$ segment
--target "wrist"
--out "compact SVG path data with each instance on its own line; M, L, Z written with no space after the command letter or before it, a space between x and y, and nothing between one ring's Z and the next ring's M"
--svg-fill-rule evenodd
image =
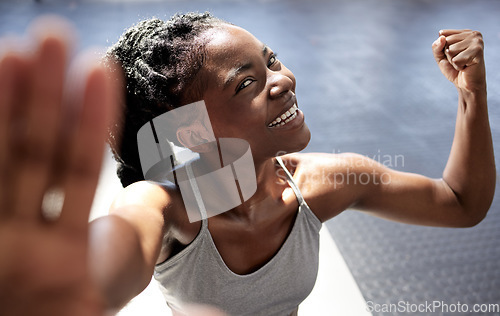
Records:
M458 88L459 103L459 107L461 108L463 112L473 113L477 113L477 111L482 112L481 109L487 110L487 94L486 87L480 89L470 90L462 89Z
M460 88L457 88L458 94L460 99L462 99L465 101L470 101L475 102L482 101L486 101L487 97L487 91L486 86L472 90Z
M486 81L485 83L484 81L479 84L471 84L466 87L461 87L457 85L456 86L459 96L461 96L465 98L474 98L472 99L482 98L486 99L487 91Z

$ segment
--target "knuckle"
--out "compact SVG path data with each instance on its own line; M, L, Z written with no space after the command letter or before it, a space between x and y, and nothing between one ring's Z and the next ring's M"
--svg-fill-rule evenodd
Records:
M16 142L12 145L13 149L14 156L20 163L24 164L42 166L48 166L51 162L53 158L54 154L52 148L41 139L41 137L30 137L20 141Z
M484 49L484 44L482 40L478 39L479 40L476 40L473 46L474 50L479 53L480 51L481 53Z
M481 32L477 31L472 31L472 35L479 38L482 38L482 36Z
M29 120L25 120L18 118L13 120L12 124L7 128L8 135L6 141L6 145L9 152L9 158L14 164L22 166L31 165L36 167L47 168L52 165L59 146L57 136L54 130L53 126L48 127L44 122L46 118L41 118L41 122L34 123ZM20 110L20 115L29 115L29 113Z
M72 178L85 179L92 179L98 176L100 172L100 167L93 163L92 163L94 159L86 155L79 155L78 157L74 157L71 161L66 164L66 168L65 172Z
M477 37L479 38L476 38L476 43L481 47L485 46L484 45L484 42L482 38L481 37Z
M484 44L483 38L482 34L478 31L474 31L473 33L472 42L478 45L483 46Z

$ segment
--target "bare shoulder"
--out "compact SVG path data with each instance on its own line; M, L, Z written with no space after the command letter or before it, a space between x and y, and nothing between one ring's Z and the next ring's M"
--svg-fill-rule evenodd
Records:
M151 227L156 227L156 234L169 235L171 231L182 231L179 227L184 227L189 222L182 198L178 189L172 184L166 184L147 181L141 181L130 185L123 189L115 199L110 209L110 214L116 215L125 219L141 231L147 232L151 231Z
M354 153L343 153L339 154L327 153L294 153L282 157L283 162L289 171L294 175L294 179L303 186L307 185L312 187L319 186L327 186L334 185L335 187L344 186L352 182L342 181L347 180L346 176L359 175L363 173L368 173L374 170L385 169L381 164L374 160L362 155Z
M120 212L120 209L128 206L135 205L141 206L149 208L163 209L170 204L176 199L176 191L174 187L169 185L163 185L158 183L147 181L139 181L124 188L116 197L111 207L111 212Z
M110 214L126 217L134 222L140 222L146 220L155 220L161 222L165 230L172 226L184 226L186 222L189 223L189 221L182 197L180 192L175 185L168 183L161 183L146 181L141 181L130 185L123 189L116 197L110 209Z
M354 168L358 169L365 166L371 168L379 164L374 160L363 155L355 153L341 153L337 154L329 153L294 153L282 156L282 160L286 163L288 169L288 164L293 167L300 165L303 170L311 171L319 168L320 167L326 167L332 170L342 170L348 168Z
M161 244L157 262L161 262L168 258L173 251L174 245L178 244L183 245L189 244L196 236L200 228L200 222L191 223L187 215L181 194L177 188L172 184L163 184L146 181L139 181L123 189L121 193L117 196L111 208L110 213L124 218L133 225L146 243L159 243Z
M163 220L165 210L167 210L170 205L175 205L176 195L174 189L153 182L145 181L141 181L132 184L121 190L112 203L110 210L110 214L111 214L123 217L134 222L143 220L145 215L149 219Z
M373 179L369 179L375 171L383 167L373 160L361 155L353 153L332 154L330 153L296 153L283 156L282 158L287 168L292 174L307 203L320 220L325 221L337 215L354 204ZM367 185L359 185L363 183Z

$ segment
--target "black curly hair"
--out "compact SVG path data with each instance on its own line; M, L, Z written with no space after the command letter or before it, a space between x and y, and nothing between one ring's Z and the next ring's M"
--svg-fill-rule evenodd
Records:
M118 162L117 173L124 187L130 184L144 179L142 172L137 145L137 132L143 125L157 116L169 110L200 99L203 91L203 81L196 78L203 65L205 54L204 48L207 41L206 37L201 36L205 31L226 23L208 13L175 14L170 20L166 21L155 18L142 21L125 31L117 43L108 49L106 58L118 62L122 67L125 79L125 103L119 128L111 128L108 140L112 150L114 158Z

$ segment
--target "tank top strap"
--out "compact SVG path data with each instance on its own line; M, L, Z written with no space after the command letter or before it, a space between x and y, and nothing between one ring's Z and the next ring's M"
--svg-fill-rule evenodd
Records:
M289 184L294 192L300 205L304 204L304 199L299 189L294 181L292 176L288 169L285 167L284 163L281 158L282 157L275 157L278 162L286 174L288 179L287 179Z
M188 176L188 180L193 192L196 202L197 205L201 215L202 223L202 228L203 230L208 228L208 218L206 209L197 183L194 174L192 167L191 162L187 162L189 163L186 163L186 171Z

